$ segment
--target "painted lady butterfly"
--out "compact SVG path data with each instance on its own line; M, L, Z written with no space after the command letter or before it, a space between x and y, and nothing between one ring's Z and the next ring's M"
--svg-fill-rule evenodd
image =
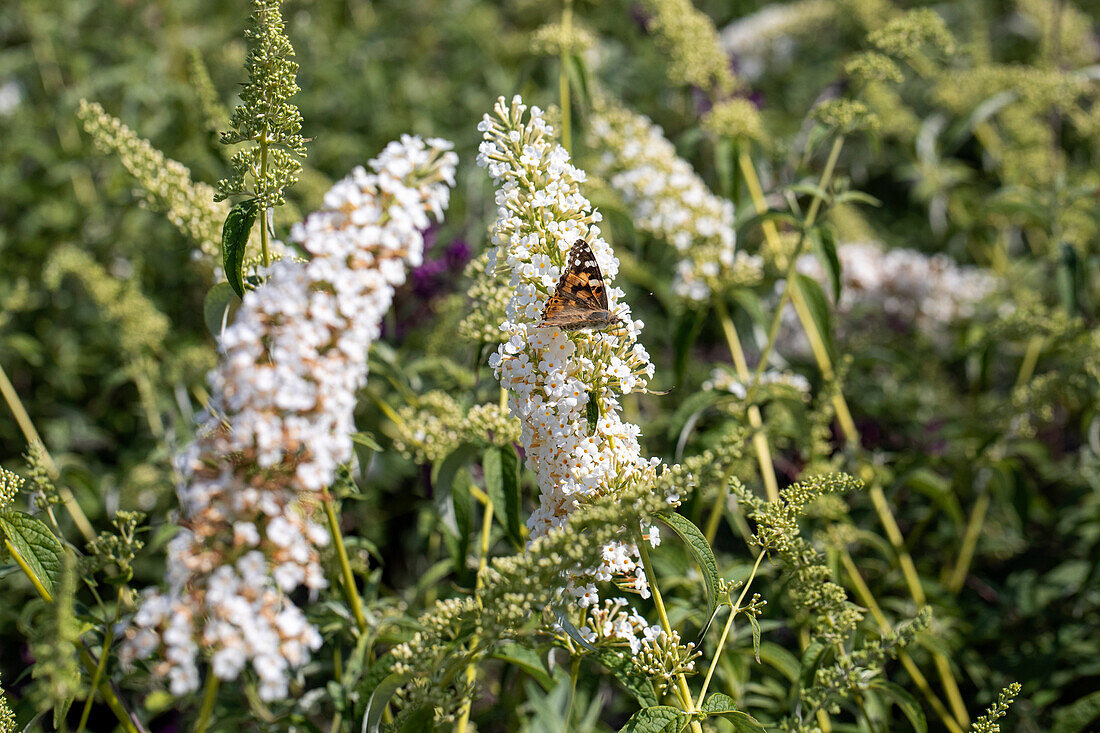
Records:
M565 268L553 293L545 305L540 326L549 326L568 331L587 329L603 329L621 323L620 319L610 312L605 284L594 254L585 239L578 239L570 250Z

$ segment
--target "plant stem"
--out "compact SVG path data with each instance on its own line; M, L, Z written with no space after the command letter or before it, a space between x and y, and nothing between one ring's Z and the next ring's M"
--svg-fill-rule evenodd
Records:
M82 733L87 723L94 700L94 692L98 687L105 669L109 652L114 640L114 627L119 618L126 586L124 584L119 586L116 601L115 612L113 620L105 626L104 640L101 649L101 655L90 686L93 692L86 699L76 733Z
M561 25L563 42L560 53L559 88L561 115L561 144L572 155L571 138L571 100L568 70L568 52L566 44L571 31L573 8L573 0L564 0Z
M101 681L98 688L106 703L127 733L139 733L139 729L127 710L108 683ZM6 537L4 543L5 548L22 570L41 598L48 603L52 604L55 600L19 552ZM99 665L83 646L82 641L79 653L83 665L88 673L94 676Z
M701 708L706 693L736 616L740 609L740 605L753 581L765 553L761 550L739 596L732 608L715 651L712 656L712 660L696 702L696 707Z
M672 630L658 585L656 576L651 563L646 543L639 530L635 530L635 540L646 576L662 627L666 634L671 636ZM676 678L678 692L685 711L690 714L695 712L692 695L684 674L680 672ZM698 721L693 720L691 726L694 733L702 733L702 728Z
M95 669L90 686L92 691L86 699L84 704L76 733L82 733L87 723L95 696L95 691L99 686L101 680L106 666L109 650L113 643L114 639L113 628L108 627L107 633L104 640L99 661Z
M330 532L340 565L342 585L344 589L345 598L351 609L360 633L365 633L367 629L366 621L363 613L361 601L350 563L334 506L335 500L330 493L325 491L322 500Z
M923 674L905 650L900 650L898 657L915 683L951 733L963 733L962 729L942 702L934 692ZM891 628L876 600L862 577L847 548L841 550L840 559L860 600L871 612L876 622L884 633Z
M214 674L212 669L208 670L204 688L203 698L198 718L194 729L195 733L205 733L207 727L209 723L214 707L220 682L219 678Z
M986 492L979 495L972 510L957 563L952 572L946 586L951 593L956 594L960 591L966 578L981 531L987 511L990 505L990 494Z
M259 216L262 256L264 267L270 267L271 261L269 246L268 211L266 207L259 212ZM257 189L264 185L268 164L268 151L269 147L266 128L259 140L261 163L259 180L257 184Z
M566 731L570 729L571 725L573 710L575 701L576 689L579 673L579 669L581 658L579 655L573 655L571 664L570 683L570 693L565 722Z
M486 567L489 553L494 506L491 500L486 496L480 539L478 572L475 581L475 596L480 606L480 598L476 593L482 589L482 581L483 571ZM472 699L468 698L463 704L458 721L454 730L458 733L466 733L472 706ZM476 681L477 664L472 660L466 667L465 676L467 683L471 685ZM470 649L474 649L479 642L477 634L473 633L469 643Z
M918 607L926 605L927 599L913 560L904 543L904 538L890 509L881 486L876 484L871 486L869 493L888 538L896 553L911 596ZM941 652L934 651L932 655L953 713L964 729L970 726L969 717L948 660Z
M808 340L819 369L825 381L830 382L836 378L827 348L817 328L798 283L795 281L791 290L791 300ZM746 145L739 154L739 163L755 208L759 214L767 211L767 202ZM858 445L858 434L848 406L841 392L832 397L838 420L848 443ZM762 230L769 244L774 250L779 251L778 232L773 221L769 220L762 223ZM832 149L839 155L839 148L842 138L837 138ZM816 220L816 206L812 210ZM831 151L830 158L834 157Z
M0 365L0 391L14 416L28 443L41 445L46 469L50 476L56 480L60 477L60 471L45 446L18 395L2 367ZM95 538L95 532L90 522L68 487L61 485L58 490L66 509L84 538L89 541Z
M1025 385L1030 379L1033 374L1043 347L1043 337L1039 335L1035 335L1030 338L1028 343L1024 358L1021 364L1015 384L1015 389L1019 389Z
M778 486L767 437L763 430L763 420L758 406L749 403L747 413L753 432L752 438L754 449L757 455L761 473L769 501L778 500ZM723 301L718 297L714 301L715 310L723 329L739 379L743 382L748 382L752 377L734 324ZM719 499L724 502L724 496Z

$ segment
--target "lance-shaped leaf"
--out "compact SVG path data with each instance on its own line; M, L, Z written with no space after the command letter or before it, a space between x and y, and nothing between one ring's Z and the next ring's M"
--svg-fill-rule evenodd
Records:
M708 601L708 608L703 634L709 625L715 614L718 607L718 582L719 578L716 560L707 540L701 531L688 519L678 514L672 513L662 513L655 516L675 531L687 545L698 563L705 583Z
M222 242L223 267L229 284L242 299L244 294L243 275L243 266L248 238L257 214L257 199L248 199L237 204L231 209L223 225Z

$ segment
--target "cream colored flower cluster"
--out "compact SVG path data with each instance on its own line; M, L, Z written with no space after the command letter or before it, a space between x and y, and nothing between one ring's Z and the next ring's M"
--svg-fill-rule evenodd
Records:
M899 331L919 331L934 338L951 322L973 315L977 303L993 289L996 280L980 269L959 265L945 254L927 255L910 249L889 249L872 242L854 242L840 245L837 250L841 268L841 292L836 308L839 334L844 335L875 328L888 328ZM778 345L781 351L790 354L809 354L809 349L792 308L784 312ZM798 271L817 280L828 290L827 276L818 259L812 255L802 255L797 264Z
M512 294L501 329L501 344L489 362L509 395L509 407L522 423L522 444L540 490L540 505L527 522L534 539L563 524L576 508L595 497L613 493L634 482L655 480L656 460L641 456L638 427L621 419L622 396L644 390L654 368L644 347L637 342L643 323L632 319L621 290L613 285L620 265L598 227L601 218L579 189L587 175L571 163L568 153L551 139L552 130L536 106L529 111L518 96L509 104L502 98L478 126L484 137L478 161L497 183L498 218L493 231L494 261L509 274ZM588 241L605 280L610 308L621 320L622 326L615 330L567 332L538 325L548 296L557 283L568 252L578 238ZM600 602L594 581L615 581L624 589L649 596L648 584L634 542L627 540L607 544L598 568L578 568L565 589L584 610ZM648 534L655 545L659 538L655 531Z
M321 637L287 594L303 585L313 594L327 584L319 562L319 549L328 542L328 532L311 518L318 493L332 483L338 466L352 460L353 407L367 376L367 351L380 332L380 323L408 269L422 261L423 232L447 205L457 159L447 142L404 136L371 161L373 173L359 167L325 194L324 208L293 228L292 239L311 256L307 262L284 258L270 266L265 284L246 294L236 318L220 337L221 361L210 377L214 409L189 447L178 457L181 530L169 544L167 588L146 590L120 653L125 662L156 656L153 672L168 679L173 695L187 694L199 686L198 656L208 656L215 676L234 680L249 663L259 680L259 696L268 700L286 697L291 676L321 644Z
M629 209L636 227L673 245L682 257L677 266L674 288L678 295L697 301L706 300L714 292L726 287L756 283L761 278L762 264L759 258L735 250L734 204L713 194L687 161L677 156L674 146L666 139L662 130L645 116L635 113L607 99L601 99L595 106L589 123L593 147L601 151L596 170L623 199Z

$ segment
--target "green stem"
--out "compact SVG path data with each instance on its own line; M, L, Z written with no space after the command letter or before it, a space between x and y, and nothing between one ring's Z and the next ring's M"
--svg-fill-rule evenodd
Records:
M352 570L334 506L335 499L326 491L322 501L327 519L329 528L340 566L342 583L346 600L351 609L360 633L365 633L367 628L360 597Z
M765 553L760 551L750 574L745 583L741 593L736 602L731 607L730 613L715 651L696 703L696 707L701 708L703 704L705 696L729 634L733 626L734 620L740 609L740 604L744 599L754 579Z
M762 415L757 405L748 404L747 413L753 433L752 438L754 449L757 455L761 474L769 501L778 500L778 484L767 438L763 430ZM724 302L719 298L714 300L714 307L724 332L739 379L743 382L749 381L751 376L735 325L727 310ZM724 501L724 496L720 496L719 501Z
M819 368L826 382L832 382L835 378L830 356L796 279L791 292L791 299ZM746 145L739 154L739 163L757 213L767 212L767 203ZM839 391L832 397L838 420L848 443L859 446L858 432L843 394ZM773 221L769 220L762 223L762 229L770 247L777 252L780 248L779 235ZM839 154L843 138L838 137L834 142L830 155L831 167L827 162L827 169L831 170ZM811 205L812 220L807 214L807 223L816 220L817 206Z
M962 729L942 702L934 692L923 674L906 651L902 650L898 656L912 679L951 733L963 733ZM869 587L863 579L850 554L846 548L842 548L840 557L854 589L861 602L870 610L874 619L883 632L891 631L891 628Z
M106 625L100 659L95 671L90 687L93 691L86 699L76 733L82 733L87 723L94 700L94 692L99 686L114 639L114 627L119 618L126 586L120 585L118 591L114 617L112 621Z
M271 263L269 244L268 217L268 211L266 207L259 211L259 216L262 256L264 267L269 267ZM266 176L268 165L268 142L266 128L259 141L261 164L259 180L257 184L257 190L266 185Z
M579 655L573 655L572 659L570 677L570 692L569 701L566 714L565 726L566 730L571 729L572 716L574 705L581 658Z
M1021 364L1015 384L1015 389L1019 389L1025 385L1032 377L1043 347L1043 337L1039 335L1033 335L1029 341L1027 347L1024 358Z
M475 581L475 597L480 605L480 598L477 594L483 587L483 572L487 565L491 536L491 532L494 509L493 502L489 499L485 502L479 549L479 561L478 570ZM458 721L454 730L458 733L466 733L472 708L472 699L466 699L463 704ZM476 679L477 665L472 658L465 671L465 678L468 684L473 684ZM471 636L469 647L472 650L476 648L479 642L476 632Z
M806 233L804 229L791 256L784 278L784 288L769 327L766 343L761 353L757 366L752 375L751 381L746 387L745 403L751 404L758 388L776 343L782 319L782 315L787 305L791 300L797 261L803 249L806 237Z
M639 554L659 617L662 628L667 635L671 636L672 630L658 585L656 576L651 563L646 543L639 530L635 530L635 539ZM676 678L678 692L685 712L690 714L695 712L692 695L684 674L680 672ZM702 728L698 721L693 720L691 724L693 733L702 733Z
M103 675L108 657L109 650L113 643L114 639L113 629L109 627L106 635L104 641L99 662L95 669L92 679L90 687L93 692L86 698L78 725L77 733L82 733L87 723L95 696L94 691L98 688Z
M927 599L913 560L904 543L904 538L890 509L881 486L874 484L869 491L872 501L889 540L894 549L912 598L918 607L926 605ZM933 660L936 666L953 713L957 721L965 728L970 727L969 716L948 660L942 653L933 651Z
M568 72L568 49L567 44L571 31L573 8L573 0L564 0L564 4L561 23L562 33L562 42L560 54L559 88L561 115L561 144L572 155L571 136L571 99Z
M9 407L28 443L41 445L47 473L56 480L61 476L58 467L47 450L18 395L2 367L0 365L0 391ZM95 538L95 532L90 522L68 487L61 485L58 490L66 509L84 538L89 541Z
M105 701L127 733L140 733L138 729L126 708L115 694L110 685L105 682L100 682L98 689ZM5 537L4 544L5 548L24 573L41 598L48 603L53 603L52 596L16 548ZM88 673L94 675L99 665L83 646L82 642L79 652L82 663Z
M215 704L220 683L219 678L214 674L212 669L208 670L204 688L203 698L198 718L194 729L195 733L205 733L211 717Z
M961 589L969 569L978 540L980 536L986 514L990 504L990 494L983 493L978 496L970 517L957 563L946 585L947 589L953 594L957 594Z

